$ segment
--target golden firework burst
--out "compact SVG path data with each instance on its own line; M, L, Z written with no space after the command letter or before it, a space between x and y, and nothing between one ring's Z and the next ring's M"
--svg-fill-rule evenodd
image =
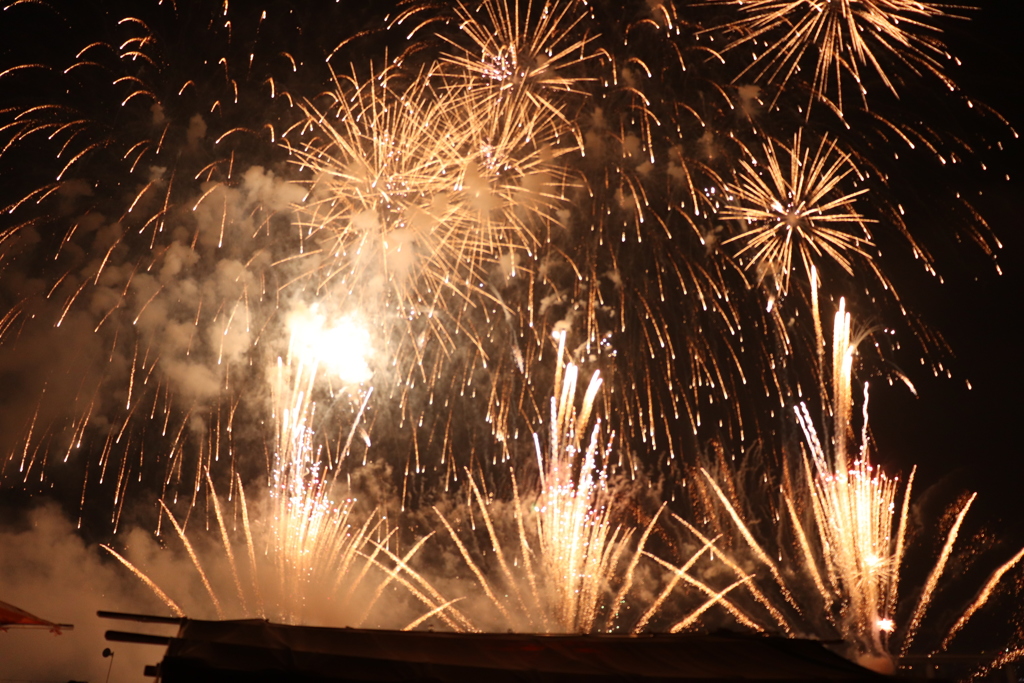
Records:
M725 52L741 46L754 48L754 61L741 73L783 87L808 62L813 62L812 96L831 103L841 111L844 77L855 82L862 98L866 96L865 72L874 71L887 89L897 94L895 78L889 71L893 63L904 65L916 74L930 73L952 90L955 84L943 73L940 59L949 57L932 22L937 19L958 16L949 13L948 7L914 0L718 0L710 4L737 6L738 17L723 27L740 35L727 44Z
M807 275L821 259L830 259L852 276L854 259L860 258L881 278L868 249L872 244L868 224L872 222L853 208L854 199L868 192L866 187L847 192L843 187L844 181L859 174L849 155L839 149L836 141L823 136L815 149L803 145L802 132L795 134L792 148L770 141L764 144L765 164L761 169L755 160L742 160L736 182L726 185L728 200L719 215L721 219L738 221L744 226L741 232L724 242L742 244L737 254L747 268L756 270L759 282L770 276L779 294L786 294L794 268L794 252Z

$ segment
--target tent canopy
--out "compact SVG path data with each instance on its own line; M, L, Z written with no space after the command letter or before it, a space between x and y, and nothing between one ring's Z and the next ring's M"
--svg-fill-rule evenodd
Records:
M0 601L0 631L9 627L41 627L46 628L56 633L60 633L64 629L72 629L74 626L67 624L59 624L42 619L6 602Z

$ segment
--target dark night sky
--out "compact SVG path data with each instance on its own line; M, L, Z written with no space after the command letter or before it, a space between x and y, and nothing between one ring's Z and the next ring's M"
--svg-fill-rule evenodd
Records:
M953 378L918 382L919 399L899 387L874 391L872 416L880 461L898 463L902 470L917 462L922 483L942 481L948 497L960 487L980 491L977 516L992 515L1020 535L1024 532L1024 517L1019 504L1024 474L1024 440L1021 433L1024 378L1019 318L1024 309L1024 235L1021 230L1024 207L1024 147L1019 139L998 156L992 169L970 180L984 193L974 201L1004 245L999 261L1005 274L998 276L986 264L973 261L966 267L952 258L941 270L947 277L946 285L932 283L906 293L909 302L946 336L954 351ZM965 64L955 75L960 86L1000 111L1019 131L1024 119L1021 88L1024 83L1024 50L1020 39L1022 23L1014 3L994 0L948 37L951 49ZM974 389L965 389L965 377ZM1003 178L1004 172L1012 176L1008 183Z
M947 280L945 285L917 276L903 292L908 305L947 337L955 354L952 380L921 379L921 373L914 374L920 398L913 398L903 387L876 387L872 395L872 417L878 448L876 456L888 469L906 470L918 463L921 483L947 482L951 492L962 486L982 492L981 504L995 517L1024 533L1024 516L1019 514L1015 500L1024 477L1024 450L1017 426L1022 406L1019 390L1024 384L1024 371L1018 357L1022 346L1013 331L1024 290L1024 242L1020 229L1024 188L1024 147L1020 140L1008 145L1006 152L986 157L993 163L989 171L967 177L966 184L984 193L973 200L1005 246L999 258L1004 274L999 277L983 258L940 252L939 269ZM961 58L964 65L950 73L965 91L993 106L1017 126L1024 126L1024 110L1020 90L1024 82L1024 52L1020 38L1022 25L1014 3L1006 0L986 0L969 22L952 22L946 37L951 52ZM937 185L935 192L948 192L945 186ZM974 390L965 389L964 379L969 380ZM1002 179L1005 172L1011 175L1009 183Z
M1024 386L1024 370L1017 358L1021 345L1012 331L1024 289L1024 238L1020 229L1024 192L1024 162L1024 144L1017 139L1002 154L986 155L992 168L965 178L970 190L984 193L972 200L1005 246L999 258L1004 274L998 277L989 263L975 254L939 253L939 268L946 284L914 276L902 291L908 306L945 335L954 351L953 381L921 379L921 373L913 373L920 395L915 400L902 388L877 387L872 396L872 419L878 443L878 460L904 471L917 462L924 483L951 477L960 485L980 490L1006 522L1018 522L1013 497L1024 477L1024 449L1016 428L1020 408L1024 407L1017 389ZM945 38L951 53L962 59L964 65L950 72L964 91L996 108L1016 127L1024 129L1024 110L1020 89L1024 82L1024 51L1021 39L1023 25L1010 0L985 0L967 22L949 22ZM949 185L936 185L935 192L949 192ZM970 380L974 390L967 391L963 380ZM1011 181L1002 179L1009 172Z

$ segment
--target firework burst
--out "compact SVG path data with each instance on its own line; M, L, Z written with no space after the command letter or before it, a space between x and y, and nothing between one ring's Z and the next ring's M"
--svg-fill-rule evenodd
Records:
M953 90L955 84L944 74L942 60L950 58L938 36L937 19L956 17L947 7L932 3L903 0L755 0L751 2L717 1L706 4L735 7L740 16L720 27L733 35L723 51L744 47L753 51L754 59L739 76L750 74L782 88L809 62L813 64L812 95L822 100L833 99L841 113L843 106L843 78L852 79L862 99L866 96L867 72L872 70L890 92L897 93L897 84L890 74L888 62L894 61L908 68L916 76L926 73L938 78L942 84Z
M536 140L537 117L526 111L509 112L496 131L489 131L480 111L459 106L459 101L431 87L429 78L420 77L398 91L400 76L385 73L361 86L347 80L352 92L339 81L334 107L322 113L309 105L306 110L313 140L293 153L316 174L307 205L310 215L302 221L303 233L327 257L323 282L338 278L345 289L363 292L391 285L398 294L398 306L438 312L455 307L489 279L490 270L507 260L510 268L546 238L532 229L530 213L551 221L565 178L555 149Z
M816 149L803 145L803 131L796 135L790 148L769 143L764 146L765 165L762 171L751 161L741 161L737 183L726 185L727 202L719 214L721 219L741 221L744 230L724 242L740 245L737 256L743 260L746 268L755 270L759 282L770 279L781 296L787 293L796 255L807 277L826 259L838 265L851 276L854 271L853 259L859 259L888 285L873 263L868 223L872 223L853 208L856 198L868 192L867 187L845 193L842 187L844 182L859 175L849 156L837 148L837 141L822 137Z
M354 6L319 1L277 16L282 5L143 3L120 21L93 17L87 41L54 38L36 59L0 54L0 300L0 373L22 380L32 400L4 398L4 484L68 484L83 510L93 488L110 494L113 524L138 491L156 492L214 603L229 604L185 530L207 501L243 612L305 620L319 590L365 619L386 587L401 584L425 611L410 627L436 617L455 630L476 630L487 620L457 608L418 571L425 546L451 541L505 627L568 632L692 628L726 619L757 630L840 635L855 656L884 657L914 644L969 506L962 504L920 601L900 615L899 586L911 488L885 476L854 436L849 322L836 327L834 364L825 363L816 272L826 272L829 300L848 294L899 306L881 249L892 231L934 273L934 261L913 235L896 194L902 145L944 165L960 163L969 145L936 125L865 105L874 82L900 95L906 71L931 74L948 86L934 24L955 10L895 0L767 0L690 3L473 0ZM761 497L786 544L774 548L747 512L726 456L702 473L691 462L710 437L785 455L788 428L777 421L802 401L803 453L763 476ZM672 546L664 511L630 523L618 481L654 481L651 497L691 485L701 514L677 520L698 540ZM355 505L350 477L379 480L380 506L414 516L435 504L449 536L426 533ZM947 645L1021 558L1017 556L996 572L947 638ZM49 4L17 0L3 12L27 27ZM380 462L361 469L349 452L365 445ZM989 254L992 248L979 218L966 231ZM62 460L74 460L83 480L53 475ZM486 527L472 536L461 526L463 514ZM865 107L843 107L853 83ZM355 361L343 374L327 366L344 356ZM878 334L878 357L897 344ZM54 22L77 25L81 7ZM812 425L816 402L829 417ZM922 347L931 339L907 323Z

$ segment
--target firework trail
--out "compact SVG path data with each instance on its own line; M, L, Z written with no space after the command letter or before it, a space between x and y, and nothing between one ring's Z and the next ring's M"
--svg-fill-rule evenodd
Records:
M955 520L947 532L939 554L911 608L899 602L905 559L914 471L901 491L899 480L891 478L872 462L869 446L866 385L860 439L854 435L852 380L857 343L852 339L851 318L842 300L835 321L828 374L833 379L829 391L831 417L824 442L804 403L797 407L797 418L804 435L801 453L792 472L786 471L779 489L776 518L788 525L790 547L797 552L786 563L802 571L800 591L791 577L784 577L740 511L743 505L727 464L713 475L706 469L701 472L711 489L704 489L705 507L721 505L757 561L766 566L782 598L773 606L763 593L750 593L769 612L774 621L788 631L810 628L821 634L821 625L812 624L820 613L849 650L848 656L870 668L893 673L912 645L945 573L963 522L976 494L970 496L955 511ZM1004 575L1022 559L1019 552L991 575L980 592L948 631L940 647L945 649L967 621L982 607ZM897 611L906 613L906 622L897 620ZM727 563L742 577L738 567L730 559ZM802 604L808 593L816 599ZM698 531L684 522L701 539Z
M708 595L704 603L670 628L673 632L685 629L716 603L729 604L724 596L747 579L717 592L686 572L713 545L710 541L679 568L645 550L664 507L653 515L636 542L632 541L637 529L613 522L622 515L623 502L609 481L613 470L611 442L604 442L599 418L590 423L602 380L595 372L577 407L579 368L570 362L559 367L550 401L549 435L545 446L535 434L539 491L522 498L513 472L512 477L512 515L516 525L512 543L496 530L491 507L475 481L470 481L473 500L486 528L488 541L500 568L500 587L490 585L479 558L475 558L450 522L436 511L490 602L511 628L546 633L590 633L631 628L634 634L643 631L663 607L680 581ZM638 608L643 610L633 625L625 625L627 600L634 601L638 566L643 559L652 560L673 574L656 598ZM559 336L558 357L564 357L564 335ZM514 557L511 567L507 555Z

